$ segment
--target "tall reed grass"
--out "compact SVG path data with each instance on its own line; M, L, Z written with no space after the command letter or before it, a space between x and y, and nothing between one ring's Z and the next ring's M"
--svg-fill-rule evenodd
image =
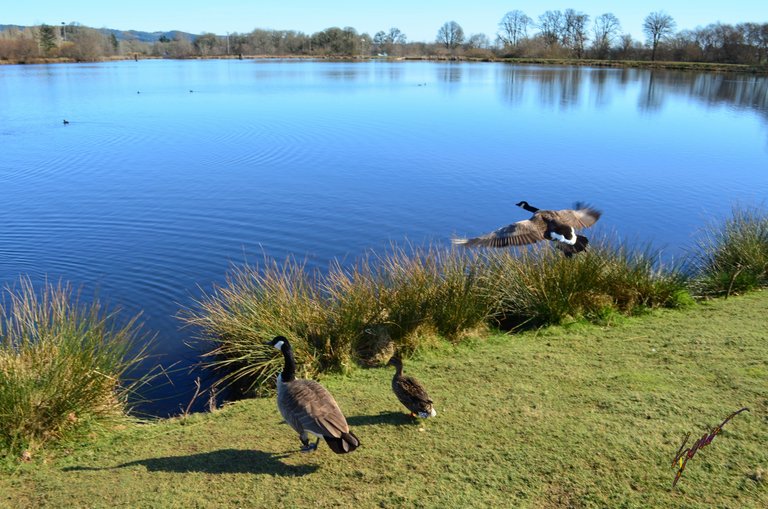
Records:
M22 278L16 287L7 287L0 310L0 449L6 453L16 453L23 449L33 449L74 429L84 422L96 423L124 415L128 410L128 397L142 380L127 382L124 378L130 369L145 358L145 348L136 347L140 337L135 317L123 325L116 325L115 316L104 311L98 301L85 305L79 304L79 297L69 285L47 283L38 292L28 278Z
M649 250L634 250L623 247L613 247L604 241L593 241L588 251L572 258L566 258L548 246L523 251L519 253L506 250L487 252L491 278L490 293L495 296L495 315L508 327L553 325L580 319L599 321L613 314L633 314L644 309L660 307L677 307L688 301L685 275L677 268L662 268L656 255Z
M761 209L733 209L732 216L720 224L713 224L704 229L696 247L692 262L695 287L696 291L702 295L725 296L735 293L741 293L762 287L768 286L768 214Z
M685 294L685 278L677 270L661 270L652 254L597 245L588 252L568 260L550 246L529 251L476 251L435 247L392 246L385 255L369 255L346 268L334 263L327 273L305 270L305 265L289 258L282 264L268 259L260 266L232 267L225 284L202 298L193 309L184 310L182 317L187 323L197 327L208 350L206 366L222 371L221 384L245 382L249 389L269 386L283 362L263 344L278 333L291 339L305 377L326 370L345 371L354 365L383 363L396 350L408 355L438 337L459 342L464 334L504 323L539 325L561 323L570 319L599 319L609 313L632 313L644 308L677 305L679 296Z
M267 258L262 265L245 265L231 269L223 286L202 297L194 308L181 311L181 319L199 330L199 339L209 346L204 365L222 373L218 384L238 386L243 392L258 391L273 380L283 363L265 343L277 334L290 338L303 376L313 376L324 370L346 371L354 365L385 362L395 349L411 353L427 335L425 329L455 341L465 330L483 326L488 316L487 297L476 289L479 279L478 268L467 254L457 251L393 246L388 255L381 257L371 255L346 268L334 263L327 273L306 270L305 264L289 258L282 264Z

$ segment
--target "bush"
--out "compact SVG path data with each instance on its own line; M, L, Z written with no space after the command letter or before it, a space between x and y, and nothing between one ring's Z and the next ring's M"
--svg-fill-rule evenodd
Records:
M685 292L685 279L680 271L655 269L656 257L646 252L609 247L605 242L593 242L589 250L571 258L566 258L549 246L527 250L519 254L511 251L488 251L488 272L490 293L494 296L494 313L505 327L531 327L563 323L567 321L582 319L598 321L615 312L632 314L649 307L676 306L680 298L679 292Z
M768 286L768 216L762 211L755 209L734 209L732 218L719 225L713 225L704 230L703 236L697 243L697 251L693 258L693 271L696 290L705 295L723 295L728 296L733 293L741 293L758 288Z
M305 271L305 265L289 258L281 265L266 259L263 270L256 266L234 267L227 276L225 286L217 288L197 302L197 309L184 310L181 315L183 321L198 328L200 341L208 348L203 365L223 374L217 385L232 386L246 394L272 382L283 366L282 361L266 343L278 334L288 337L293 345L298 366L297 376L311 376L318 372L320 366L314 350L328 347L323 343L322 326L325 310L318 298L319 294L313 277Z
M394 245L384 256L367 256L348 269L334 263L327 274L306 271L304 265L290 258L282 265L267 259L261 268L248 266L232 269L224 286L203 297L195 309L186 311L181 317L199 328L202 341L210 345L204 365L223 371L219 384L241 384L247 391L271 386L283 360L264 344L277 334L285 335L293 343L300 372L310 377L324 370L346 371L355 364L372 365L384 363L395 350L408 354L440 337L456 342L465 334L488 326L493 320L517 326L555 324L582 318L600 322L618 313L629 314L651 307L683 305L686 300L685 279L679 271L656 268L656 258L649 253L610 248L598 243L587 252L569 259L550 247L521 251L399 247Z
M138 338L135 318L122 326L114 325L116 316L103 312L98 302L81 306L69 285L45 285L38 295L29 279L22 279L17 289L7 287L6 298L0 310L0 445L8 454L37 447L88 421L96 422L127 414L128 397L142 380L127 384L123 379L129 369L144 359L145 348L131 354Z

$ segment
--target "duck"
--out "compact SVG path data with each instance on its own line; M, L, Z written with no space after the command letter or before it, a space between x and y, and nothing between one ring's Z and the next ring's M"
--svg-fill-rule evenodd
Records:
M411 412L411 416L425 418L434 417L437 413L432 400L421 383L413 377L407 376L403 376L403 366L401 358L398 355L391 357L387 364L394 366L396 370L391 383L393 392L401 403Z
M481 236L470 238L452 238L452 244L467 246L504 247L512 245L520 245L531 244L544 240L549 240L555 242L557 247L568 258L579 252L586 250L589 241L586 236L576 234L576 228L587 228L593 225L601 216L602 212L590 206L578 203L572 209L554 210L542 210L532 206L525 201L520 201L516 205L533 214L531 218L513 223Z
M351 431L344 415L330 392L316 381L305 379L297 379L295 375L296 365L291 343L283 336L276 336L267 344L280 351L284 358L284 368L277 378L277 406L283 418L298 434L302 445L301 452L315 451L322 437L334 453L343 454L354 451L360 444L358 437ZM318 439L312 444L309 439L310 434Z

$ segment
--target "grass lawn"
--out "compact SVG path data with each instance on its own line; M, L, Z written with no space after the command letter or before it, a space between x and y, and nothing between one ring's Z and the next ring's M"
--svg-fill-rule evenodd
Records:
M37 454L31 462L14 461L0 472L0 507L18 508L31 507L311 507L768 507L768 326L768 291L712 301L684 311L659 311L609 327L575 325L473 341L458 347L446 346L405 361L405 373L421 379L433 398L439 414L432 420L413 422L389 390L393 369L361 369L346 377L330 376L321 380L336 398L362 444L356 452L338 457L322 442L316 453L300 454L297 436L279 417L274 398L238 402L212 414L121 426ZM688 446L741 407L750 407L727 423L716 439L690 459L676 488L671 488L676 470L671 464L685 434L691 432Z

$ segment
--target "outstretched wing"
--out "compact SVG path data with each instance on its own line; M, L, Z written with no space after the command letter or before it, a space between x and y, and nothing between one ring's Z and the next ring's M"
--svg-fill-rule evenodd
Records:
M602 212L589 206L576 203L574 209L569 209L554 211L555 220L566 225L577 229L591 227L601 216Z
M530 220L524 220L503 227L481 236L467 239L459 238L452 239L453 244L469 246L502 247L513 245L520 245L531 244L539 241L544 240L544 231L535 223Z

